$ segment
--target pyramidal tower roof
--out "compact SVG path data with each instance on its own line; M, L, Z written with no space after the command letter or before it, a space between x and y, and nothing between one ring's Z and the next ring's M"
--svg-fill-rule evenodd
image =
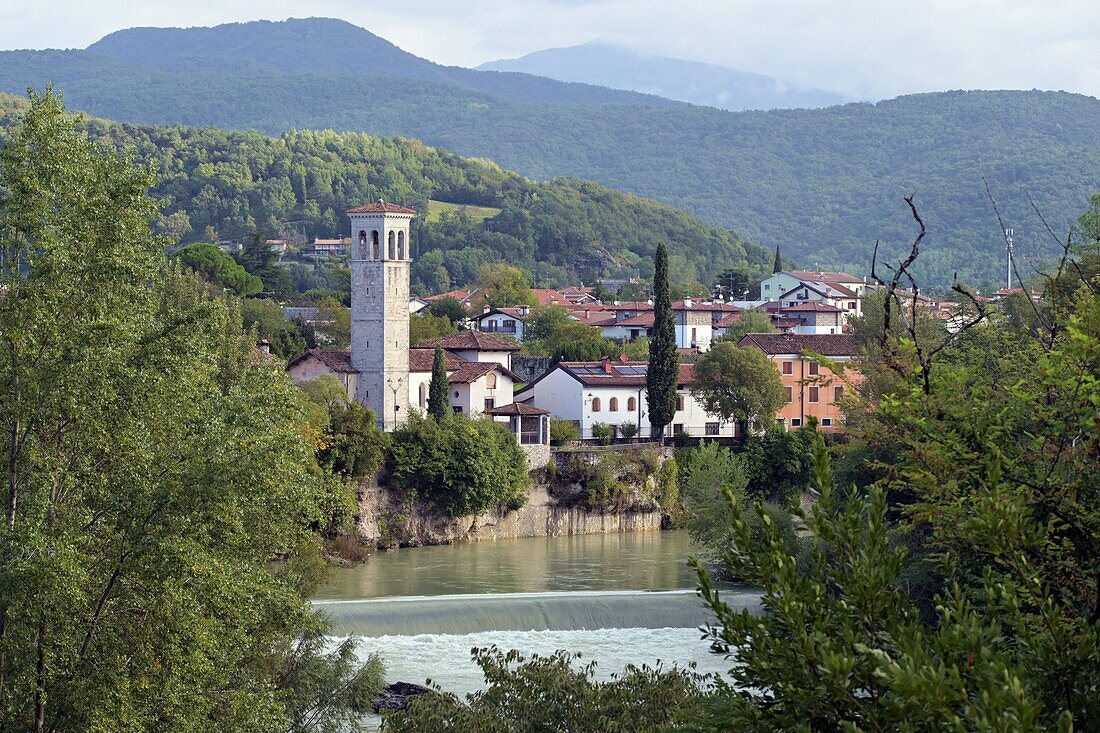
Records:
M384 213L412 215L414 216L419 213L415 210L379 199L377 202L371 202L348 209L345 213L354 214Z

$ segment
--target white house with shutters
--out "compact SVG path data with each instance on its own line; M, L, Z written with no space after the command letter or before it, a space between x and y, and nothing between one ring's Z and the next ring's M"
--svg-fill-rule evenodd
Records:
M649 414L645 386L648 363L642 362L604 359L596 362L563 362L526 386L514 396L516 402L548 410L554 418L572 421L579 429L583 440L594 438L593 426L600 424L611 425L619 436L625 423L633 423L637 428L636 438L650 439ZM731 438L737 435L734 423L724 423L707 413L688 391L692 365L681 363L678 384L677 409L669 428L672 434L681 433L691 437Z

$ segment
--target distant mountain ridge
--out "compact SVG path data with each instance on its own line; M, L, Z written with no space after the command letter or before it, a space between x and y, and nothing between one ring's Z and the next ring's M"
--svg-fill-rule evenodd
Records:
M688 103L735 111L792 108L817 108L854 101L836 92L805 88L768 76L732 69L717 65L642 53L599 41L594 41L582 45L538 51L516 58L488 62L476 67L480 70L520 72L542 76L562 81L579 82L651 94Z
M571 176L671 204L771 250L776 246L804 267L867 272L873 243L880 239L888 256L902 251L913 238L913 224L901 197L914 193L930 230L919 265L924 285L947 286L955 273L973 285L999 285L1003 277L1003 240L983 187L986 178L1016 236L1016 256L1025 267L1056 251L1031 208L1029 197L1059 229L1074 221L1100 186L1100 101L1083 95L1034 91L954 91L814 109L732 112L678 103L651 96L510 73L451 69L412 56L382 41L377 52L358 52L344 40L367 37L341 21L308 20L146 34L114 33L93 51L25 51L0 53L0 90L19 94L54 81L70 106L116 121L260 130L274 134L293 129L329 129L414 138L465 156L481 157L535 179ZM301 38L301 63L273 50L292 44L287 38ZM385 76L366 73L373 62L375 68L408 63ZM267 34L268 43L247 39L251 33Z
M440 65L409 53L373 33L342 20L320 18L222 24L214 27L178 28L133 28L113 32L86 48L87 53L154 70L175 74L258 77L281 76L321 76L398 78L459 87L516 101L570 104L625 104L649 106L675 106L675 101L629 91L607 89L586 84L564 82L520 73L487 73L465 68Z

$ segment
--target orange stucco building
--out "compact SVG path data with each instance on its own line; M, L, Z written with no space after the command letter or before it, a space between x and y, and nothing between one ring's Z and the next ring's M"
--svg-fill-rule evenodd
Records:
M776 413L776 419L789 430L805 425L809 417L816 417L821 432L838 432L843 430L843 416L839 403L862 378L852 369L845 368L843 376L838 376L827 366L808 354L818 354L838 364L846 364L855 358L855 349L851 336L843 334L748 334L739 341L739 347L759 348L775 364L787 395L787 403Z

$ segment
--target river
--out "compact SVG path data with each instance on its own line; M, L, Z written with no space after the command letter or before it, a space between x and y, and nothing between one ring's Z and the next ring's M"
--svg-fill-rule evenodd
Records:
M730 662L709 651L697 628L712 619L694 592L695 574L685 563L692 550L685 532L671 531L522 539L405 549L376 554L359 567L338 570L316 596L315 605L330 617L335 635L360 637L364 653L376 651L386 659L388 679L422 683L429 678L445 690L463 694L482 687L482 679L469 654L471 648L490 645L544 655L559 649L582 652L584 661L596 661L598 676L605 678L631 664L694 663L699 671L722 673ZM758 605L757 593L733 587L727 591L727 601L749 607Z

